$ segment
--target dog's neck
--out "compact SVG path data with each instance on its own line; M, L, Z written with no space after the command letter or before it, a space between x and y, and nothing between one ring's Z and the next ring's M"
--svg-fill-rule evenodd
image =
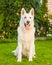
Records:
M28 32L26 33L31 32L32 32L33 29L34 31L34 27L29 29L30 30L23 29L25 28L20 27L21 31L26 32L24 33Z

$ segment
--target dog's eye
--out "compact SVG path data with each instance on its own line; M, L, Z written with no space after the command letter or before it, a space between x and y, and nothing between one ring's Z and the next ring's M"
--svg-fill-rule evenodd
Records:
M31 20L31 17L30 18Z
M23 17L26 18L26 17L27 16Z

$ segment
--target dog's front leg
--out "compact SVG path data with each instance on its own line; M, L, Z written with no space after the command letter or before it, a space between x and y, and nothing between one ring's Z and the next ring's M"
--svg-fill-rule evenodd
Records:
M31 43L29 53L29 61L32 61L33 56L33 52L34 48L33 45L35 45Z
M22 56L22 45L19 41L18 46L18 62L21 62Z

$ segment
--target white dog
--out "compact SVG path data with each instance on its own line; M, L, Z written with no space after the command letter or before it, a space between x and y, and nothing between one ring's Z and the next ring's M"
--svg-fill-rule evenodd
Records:
M25 9L23 8L22 7L21 14L20 25L19 26L17 32L18 30L18 45L16 49L16 50L13 51L15 55L16 57L17 55L18 61L19 62L21 62L22 58L22 55L27 56L29 60L29 61L33 61L32 60L35 54L35 50L34 41L34 35L35 31L34 24L34 9L32 8L29 13L26 13Z

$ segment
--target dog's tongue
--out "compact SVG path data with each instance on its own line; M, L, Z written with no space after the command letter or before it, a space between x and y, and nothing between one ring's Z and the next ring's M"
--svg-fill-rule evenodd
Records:
M30 25L26 25L25 29L26 27L26 30L29 30L30 29Z

